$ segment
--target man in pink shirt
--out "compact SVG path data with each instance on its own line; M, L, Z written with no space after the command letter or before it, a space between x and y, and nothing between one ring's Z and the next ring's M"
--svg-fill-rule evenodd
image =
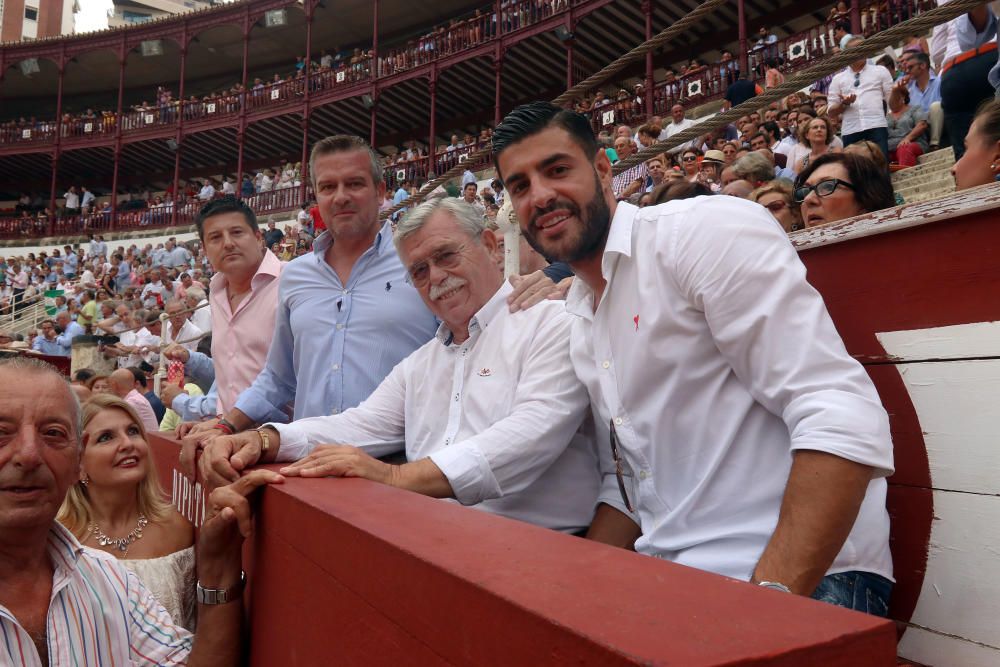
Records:
M207 256L216 272L211 279L209 300L212 322L212 354L217 394L216 414L224 414L232 408L241 392L251 385L264 366L271 343L278 304L278 286L283 264L271 251L263 247L261 234L254 213L246 204L231 195L212 201L200 210L196 224ZM186 439L181 464L193 463L194 446ZM192 434L215 427L214 420L195 427ZM180 434L185 434L191 427L181 427Z
M108 381L110 391L132 405L135 409L147 432L158 432L159 425L152 407L146 397L136 389L136 378L129 369L118 369L109 376Z

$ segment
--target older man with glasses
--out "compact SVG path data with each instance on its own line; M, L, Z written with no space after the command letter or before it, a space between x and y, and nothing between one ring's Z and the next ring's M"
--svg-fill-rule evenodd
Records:
M417 206L396 228L394 240L412 283L441 324L434 339L403 360L361 405L338 415L302 419L289 424L269 424L258 430L212 440L202 459L202 471L210 486L237 480L246 467L258 462L293 462L281 474L309 477L361 477L434 497L452 498L465 505L569 533L581 533L593 518L600 484L597 454L592 440L578 432L589 412L587 392L574 373L569 357L569 317L561 302L544 301L527 310L510 313L505 300L512 290L493 261L497 240L476 211L458 199L442 199ZM394 466L374 458L403 451L408 462ZM555 230L566 221L551 215L546 224Z

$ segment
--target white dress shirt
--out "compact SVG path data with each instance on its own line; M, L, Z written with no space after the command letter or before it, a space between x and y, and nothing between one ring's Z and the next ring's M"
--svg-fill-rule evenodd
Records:
M165 325L165 330L164 343L171 343L176 342L189 351L196 351L201 337L204 332L195 325L189 320L185 320L184 325L175 337L172 328L172 323L168 320Z
M305 456L319 443L355 444L376 457L404 449L409 462L429 457L449 480L457 500L465 505L553 529L572 532L587 527L592 520L600 484L598 458L592 437L583 437L578 431L588 412L587 392L574 374L569 358L570 317L560 302L545 301L527 310L510 314L505 300L512 290L507 282L470 321L470 337L461 344L452 344L450 331L442 324L436 336L397 365L365 402L338 415L309 418L286 424L271 424L281 435L278 461L293 461Z
M212 329L212 316L211 307L206 299L202 299L196 306L198 309L192 312L190 316L190 320L201 332L211 333Z
M829 106L840 105L843 98L851 94L857 95L855 101L843 108L841 135L848 135L871 129L888 127L883 102L887 102L893 84L892 77L886 68L866 62L858 77L859 85L854 86L856 73L849 67L834 76L828 91Z
M694 126L696 121L684 117L681 122L673 122L664 129L659 137L660 141L664 141L677 134ZM675 154L694 146L696 140L692 140L671 149L668 153Z
M864 368L848 355L819 294L806 281L805 269L785 234L763 207L742 199L716 196L675 201L642 209L618 203L601 264L607 285L595 313L592 292L582 280L573 281L566 307L577 316L571 335L571 356L575 370L590 392L604 474L601 501L625 511L610 455L609 424L613 418L626 470L625 485L643 531L635 546L638 552L748 581L774 530L795 450L819 450L875 468L855 525L829 572L860 570L892 577L885 478L894 468L887 415Z

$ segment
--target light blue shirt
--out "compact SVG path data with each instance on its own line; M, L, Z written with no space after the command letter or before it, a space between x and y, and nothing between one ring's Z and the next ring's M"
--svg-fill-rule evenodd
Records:
M163 266L164 261L167 251L163 248L156 248L151 252L152 266L157 267Z
M57 343L55 339L51 340L47 340L44 336L40 335L33 340L32 349L40 352L45 355L54 356L67 356L62 347Z
M234 406L256 422L265 422L271 406L282 406L294 400L294 419L339 413L364 401L399 361L434 337L438 324L415 290L406 280L406 273L393 244L390 223L386 222L370 247L355 263L346 286L325 260L325 251L333 241L328 231L321 234L314 243L314 251L290 262L281 273L275 329L265 366L252 385L240 395Z
M66 276L75 276L77 272L79 260L78 256L75 253L71 252L64 257L64 272Z
M926 114L930 112L930 107L932 103L941 101L940 83L940 78L935 74L932 71L925 91L921 91L917 85L916 81L911 80L907 88L910 98L910 104L916 106L920 106Z
M59 354L62 356L71 356L71 347L73 338L80 336L85 335L85 329L75 321L70 321L63 333L57 336L55 341L62 350Z
M190 269L190 265L191 253L185 248L179 245L166 252L162 260L164 266L170 268L183 266Z
M216 416L217 393L215 384L213 382L208 393L201 396L192 396L183 392L175 397L171 407L180 417L183 422L201 421Z
M977 32L967 14L960 16L956 23L956 32L960 47L963 52L980 47L996 39L998 35L998 19L991 8L987 6L988 21L982 32ZM988 80L995 90L1000 89L1000 60L998 64L993 67L988 74Z
M118 291L121 292L131 285L131 266L124 260L118 264L118 273L116 277L116 283Z

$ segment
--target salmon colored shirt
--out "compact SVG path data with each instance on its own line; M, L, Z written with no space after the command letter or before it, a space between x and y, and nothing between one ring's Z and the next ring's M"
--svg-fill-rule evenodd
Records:
M212 355L218 395L217 408L218 414L224 414L233 407L241 392L250 386L264 366L272 338L278 302L278 279L284 265L269 249L251 281L251 293L239 303L235 312L231 311L227 291L228 279L220 271L211 278L209 298L212 322Z

